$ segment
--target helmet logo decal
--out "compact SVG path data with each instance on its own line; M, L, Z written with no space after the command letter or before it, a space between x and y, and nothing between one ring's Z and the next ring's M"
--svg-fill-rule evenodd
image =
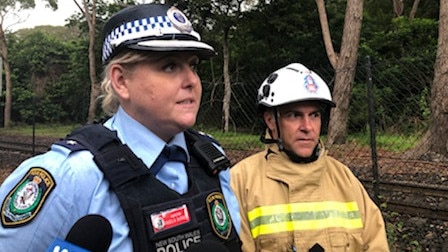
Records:
M279 74L273 73L271 74L270 74L267 80L267 83L270 84L272 83L277 79L278 75Z
M264 87L263 85L262 93L258 98L258 100L261 100L268 97L270 92L270 87L269 85L265 85Z
M262 93L260 94L259 92L258 97L258 101L260 102L261 100L266 98L269 97L270 93L270 85L268 84L272 84L277 78L278 76L279 75L275 73L271 73L266 80L266 86L265 84L262 88Z
M190 33L192 30L192 25L191 23L184 14L184 13L180 11L180 10L173 6L167 11L167 15L172 24L180 31L184 33Z
M307 74L304 79L304 83L306 90L307 90L311 93L316 93L318 91L318 87L316 83L310 74Z

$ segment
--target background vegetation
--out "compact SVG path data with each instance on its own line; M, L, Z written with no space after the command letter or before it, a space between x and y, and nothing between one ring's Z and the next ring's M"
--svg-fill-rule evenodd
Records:
M12 68L13 96L12 117L13 123L60 123L85 122L89 105L90 87L87 52L88 44L86 25L81 16L74 16L67 27L39 27L7 34L9 55ZM291 62L300 62L322 75L331 86L333 74L323 47L319 22L314 1L288 1L280 0L264 4L242 16L238 26L230 38L230 47L232 58L230 68L233 91L231 110L232 130L250 132L260 128L254 107L257 88L270 72ZM434 61L437 42L437 32L438 6L437 1L422 1L416 18L411 20L404 16L396 18L392 10L392 1L366 1L358 68L362 68L365 56L369 55L377 68L375 86L376 99L381 106L378 115L380 127L385 130L396 129L396 121L412 121L416 118L424 119L428 112L428 87L432 79L432 66ZM222 60L221 52L217 57L202 64L200 70L204 86L204 98L199 125L221 128L222 118L221 112L223 91ZM355 87L352 107L358 108L350 116L355 132L364 130L365 123L360 119L366 117L365 102L365 80L358 74L359 83ZM345 1L329 1L327 9L335 42L340 41L344 15ZM204 29L202 33L205 41L211 42L219 53L221 45L218 37L210 31ZM118 6L104 4L99 9L99 17ZM97 49L98 63L100 58L101 35L98 30ZM404 99L417 102L420 109L416 111L414 106L401 102ZM410 8L411 1L405 1L404 6ZM406 128L413 129L416 125L408 124ZM101 75L101 65L98 64L98 74Z
M378 158L387 160L387 166L380 166L380 172L395 171L399 174L410 168L418 158L405 156L406 151L415 146L429 127L431 110L430 106L431 92L430 87L434 77L434 63L436 59L440 1L421 0L417 11L411 16L414 0L404 0L400 15L391 0L364 0L364 10L356 73L349 110L348 137L346 144L332 147L331 152L354 170L373 167L376 161L370 156L371 151L378 151ZM335 74L327 56L323 42L321 28L315 1L302 1L282 0L260 1L257 7L238 12L236 16L226 16L222 13L212 13L208 6L212 3L219 3L229 7L234 1L187 0L168 2L176 3L191 16L197 30L202 34L203 40L213 45L218 52L218 57L202 62L199 69L204 88L201 109L196 127L210 133L220 140L226 150L256 150L262 148L257 136L261 133L261 125L255 106L257 89L269 73L292 62L301 62L322 76L333 91ZM37 124L37 135L45 135L38 125L70 125L62 129L67 133L75 126L86 123L88 119L91 87L91 80L89 76L89 30L84 15L74 14L64 27L43 26L14 32L6 32L9 59L12 71L12 120L15 127ZM333 0L325 2L334 48L340 48L347 1ZM97 1L96 61L101 62L100 57L102 38L101 29L104 22L110 15L133 1ZM230 107L230 131L223 133L224 60L226 49L230 56L229 69L232 92ZM435 156L427 159L442 166L448 163L447 157ZM2 125L4 100L4 90L0 98L0 125ZM372 143L372 131L375 135L376 147L368 148ZM102 65L97 64L96 74L101 77ZM405 159L408 166L400 170L400 161ZM102 112L98 111L97 121L103 119ZM370 80L373 86L371 91L367 86Z

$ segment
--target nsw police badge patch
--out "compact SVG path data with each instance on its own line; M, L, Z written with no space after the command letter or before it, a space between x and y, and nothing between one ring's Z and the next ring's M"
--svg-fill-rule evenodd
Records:
M220 238L224 239L228 239L232 227L232 223L230 217L224 198L223 194L216 192L214 192L207 196L206 201L211 224L214 231Z
M56 185L53 178L49 172L42 168L35 167L30 169L20 182L13 188L3 202L1 210L1 222L4 227L14 227L23 225L31 221L37 214L41 208L47 197Z

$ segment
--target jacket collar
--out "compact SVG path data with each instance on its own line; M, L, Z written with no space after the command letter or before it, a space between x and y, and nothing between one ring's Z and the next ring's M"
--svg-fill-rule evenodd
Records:
M321 143L321 152L318 159L316 161L308 163L293 163L284 152L279 151L277 144L271 144L266 146L266 156L265 156L267 163L267 177L285 183L290 187L301 187L307 185L314 185L318 186L320 183L322 175L327 168L325 165L325 161L327 156L327 152Z

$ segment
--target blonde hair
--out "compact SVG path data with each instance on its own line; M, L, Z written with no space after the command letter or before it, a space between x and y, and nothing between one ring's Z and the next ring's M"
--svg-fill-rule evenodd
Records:
M122 66L126 71L132 71L133 67L137 64L143 61L147 61L150 56L151 58L151 52L140 51L130 50L126 50L126 51L117 55L112 59L108 63L105 67L103 74L103 78L101 82L101 95L97 98L101 100L102 108L105 113L110 116L114 114L118 109L120 103L116 94L115 90L113 89L110 77L110 72L111 68L114 64L118 64Z

